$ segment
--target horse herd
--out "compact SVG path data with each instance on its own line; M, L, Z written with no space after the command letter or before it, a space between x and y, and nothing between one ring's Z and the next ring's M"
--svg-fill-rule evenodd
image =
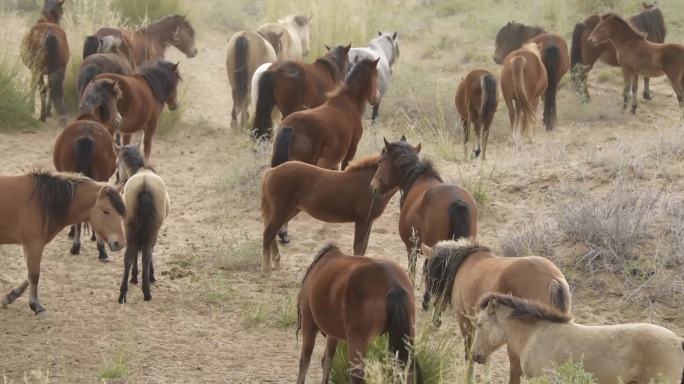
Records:
M657 377L684 384L684 340L667 329L649 324L581 326L571 321L572 295L563 273L549 260L539 257L501 258L477 241L478 206L471 193L459 186L445 182L431 162L420 158L421 144L413 145L404 137L384 144L381 153L355 161L356 147L363 133L362 119L367 102L374 106L371 120L375 121L399 52L397 33L381 33L364 49L339 44L309 65L300 60L309 53L311 16L291 16L253 31L239 31L228 42L227 68L233 94L232 123L247 125L251 104L255 112L252 134L255 140L273 138L272 167L263 174L261 204L264 227L261 272L268 276L282 261L277 239L288 244L287 223L302 210L320 221L355 224L352 256L330 243L319 251L303 277L297 303L298 329L304 335L297 383L304 383L318 332L327 338L323 362L323 382L327 382L338 341L347 341L352 383L364 381L363 356L374 337L387 332L391 351L405 368L408 382L423 382L419 358L412 353L416 316L414 288L418 254L425 255L423 309L434 306L433 324L439 327L441 314L450 304L462 332L470 379L474 362L482 363L505 343L510 361L510 383L519 383L522 376L535 377L570 359L579 359L600 383L646 383ZM137 256L142 252L142 288L145 300L151 300L150 285L154 280L153 248L171 204L163 181L148 164L152 137L164 105L177 108L178 65L162 60L167 46L174 46L190 57L195 57L194 31L185 16L169 16L136 31L102 28L84 42L84 59L77 81L80 97L79 115L59 134L52 153L57 173L38 171L22 176L0 176L0 243L22 244L29 277L0 301L6 307L30 287L29 307L37 314L46 314L37 292L43 248L63 229L72 225L72 254L79 254L82 228L90 227L102 261L108 260L105 245L115 252L125 247L124 271L118 301L125 304L128 282L138 283ZM495 61L504 64L500 84L514 130L520 137L533 122L538 99L544 96L544 122L549 130L555 125L555 93L560 79L571 67L566 44L559 36L510 22L497 35ZM654 77L665 71L681 99L675 68L684 46L648 43L633 25L614 14L601 15L593 28L588 18L574 30L572 60L575 84L582 85L601 45L606 56L614 49L635 94L635 75ZM59 25L64 0L45 0L41 17L24 39L21 53L41 93L41 120L48 118L53 103L63 123L67 121L62 89L68 51L65 32ZM498 81L492 73L478 69L467 75L457 90L456 103L468 138L469 125L474 124L477 138L476 155L486 156L486 141L498 98ZM373 223L400 191L399 235L408 254L408 272L393 262L365 256ZM130 145L130 134L144 130L143 145ZM283 115L273 135L274 110ZM651 57L636 64L629 57ZM644 12L649 14L661 11L650 5ZM107 183L116 174L116 187Z

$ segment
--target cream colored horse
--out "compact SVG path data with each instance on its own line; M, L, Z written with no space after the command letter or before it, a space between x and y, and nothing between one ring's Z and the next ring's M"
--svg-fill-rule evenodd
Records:
M586 326L573 323L570 316L547 306L509 295L489 294L480 301L481 310L477 319L475 336L472 348L476 362L484 363L487 357L504 344L519 356L524 376L530 378L541 376L558 365L572 360L581 362L584 368L601 384L645 384L657 379L674 384L683 383L684 361L684 340L669 330L652 324L642 323L600 326Z
M302 57L307 57L310 49L310 28L312 19L310 16L296 15L291 15L279 20L277 23L268 23L259 27L257 31L262 34L270 33L283 36L281 38L282 48L278 55L278 60L288 60L301 61Z

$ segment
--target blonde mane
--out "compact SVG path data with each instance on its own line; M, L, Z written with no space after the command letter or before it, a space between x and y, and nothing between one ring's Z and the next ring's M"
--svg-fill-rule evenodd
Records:
M535 42L531 42L524 44L522 47L523 50L528 51L534 54L541 59L541 56L539 47L537 43Z

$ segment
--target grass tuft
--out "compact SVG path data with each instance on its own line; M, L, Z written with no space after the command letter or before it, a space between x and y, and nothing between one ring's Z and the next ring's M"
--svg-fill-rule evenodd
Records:
M0 52L0 131L13 130L35 126L37 121L33 117L33 106L31 98L30 85L24 81L21 75L21 65L15 55L11 55L8 51L4 50Z
M111 9L121 13L132 25L141 25L147 22L152 22L165 16L175 14L186 15L190 10L184 5L182 0L112 0Z

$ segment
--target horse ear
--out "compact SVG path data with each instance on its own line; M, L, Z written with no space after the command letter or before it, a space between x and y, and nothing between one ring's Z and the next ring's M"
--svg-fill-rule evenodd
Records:
M372 66L373 68L377 67L377 65L379 62L380 58L378 58L372 62Z
M391 149L391 145L392 145L384 136L383 138L385 146L386 149L389 150Z
M488 314L494 314L497 308L498 304L498 302L496 298L492 298L489 302L486 309Z
M421 246L421 250L423 254L426 258L427 260L431 260L434 254L434 249L424 243Z
M173 70L176 71L177 71L179 66L180 62L175 62L177 63L173 64Z
M351 41L348 45L343 47L346 52L348 52L351 48Z
M325 45L326 50L329 51L332 49L327 45Z
M416 152L416 153L420 153L420 152L422 148L422 146L420 142L419 144L418 144L414 147Z
M405 135L401 135L403 136L400 138L400 141L405 142L408 140L406 139Z
M382 32L380 31L376 31L378 32L378 36L382 36Z
M398 32L395 31L392 36L392 39L396 41L398 37Z

